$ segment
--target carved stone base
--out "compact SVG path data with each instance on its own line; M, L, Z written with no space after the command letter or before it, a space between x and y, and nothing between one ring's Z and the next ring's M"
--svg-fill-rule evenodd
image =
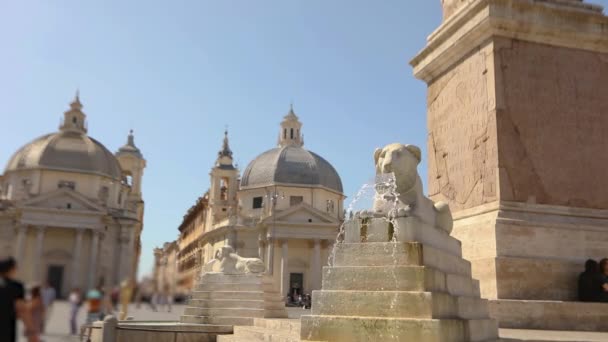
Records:
M218 273L207 273L202 275L199 283L196 287L181 318L181 323L236 325L253 325L253 318L287 318L283 297L274 289L270 280L261 275L250 274L236 275L229 275Z
M460 256L460 243L438 229L416 225L416 218L402 218L390 223L380 218L346 223L345 242L337 245L332 265L324 268L321 291L313 291L312 315L302 317L301 339L311 341L492 341L499 339L496 321L489 318L488 301L480 298L479 283L471 277L471 265ZM360 242L381 239L393 240L381 242ZM410 240L424 240L425 244Z

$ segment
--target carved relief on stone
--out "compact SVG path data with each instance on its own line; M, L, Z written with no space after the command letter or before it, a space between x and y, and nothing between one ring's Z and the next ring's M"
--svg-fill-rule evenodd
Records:
M495 129L496 123L494 94L490 94L488 89L489 75L487 63L491 63L491 50L487 47L472 55L430 85L428 98L428 118L429 136L428 140L429 156L429 194L432 199L448 201L455 210L470 207L495 200L496 196L496 177L495 172L497 165Z

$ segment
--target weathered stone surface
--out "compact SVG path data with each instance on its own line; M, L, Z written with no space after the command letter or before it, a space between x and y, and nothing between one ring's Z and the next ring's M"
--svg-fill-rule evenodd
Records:
M608 247L608 236L604 227L608 219L608 211L593 209L576 209L558 206L535 205L507 202L500 204L496 203L482 206L477 210L466 210L456 215L454 235L463 241L463 256L472 262L473 277L481 281L482 296L486 298L500 299L577 300L577 277L586 258L602 259ZM547 283L553 284L548 289Z
M498 337L497 329L492 330L487 326L492 323L467 321L455 320L437 320L415 319L385 318L353 317L335 316L302 316L302 322L301 339L305 341L365 342L370 341L412 341L429 342L468 341L473 342L494 340ZM482 329L475 330L478 327Z
M496 173L498 165L496 134L496 117L492 114L496 96L489 90L492 75L484 71L492 69L491 46L483 46L460 64L456 66L445 75L428 86L428 149L429 153L428 164L429 196L436 201L447 201L454 211L494 201L498 198Z
M454 212L455 223L453 235L462 241L463 256L471 261L473 276L481 280L481 292L484 297L501 299L572 300L576 298L576 278L586 258L603 258L608 246L608 179L604 174L608 164L608 140L603 132L608 131L608 101L602 85L608 83L608 17L602 14L602 8L584 1L556 0L443 0L445 21L429 38L427 46L412 60L415 76L428 83L428 109L429 191L432 199L448 201ZM576 322L577 312L546 312L547 318L557 315ZM529 327L542 324L540 316L529 316Z
M446 232L424 223L418 217L398 217L393 222L396 240L406 242L417 242L436 248L459 258L462 256L461 246L461 242L447 234Z
M369 242L365 244L355 243L341 243L336 245L336 249L331 264L335 266L372 266L376 265L405 266L427 266L442 271L467 276L471 276L471 266L469 262L432 246L409 242L396 242L374 243Z
M233 326L219 325L182 324L175 322L148 322L142 321L138 322L120 323L116 332L116 342L141 342L158 341L177 342L175 341L188 342L192 341L201 342L209 342L216 341L218 335L229 334L233 332Z
M261 319L255 318L252 326L240 327L235 327L234 331L234 335L226 335L218 336L217 342L244 342L261 341L284 342L300 342L300 319Z
M446 294L426 292L388 291L377 292L373 291L334 291L324 290L313 292L312 315L358 316L365 317L398 317L421 318L449 318L456 317L458 310L458 302L456 298ZM377 303L385 303L389 305L377 305Z
M509 300L492 300L489 302L490 314L494 317L499 318L499 324L501 328L560 330L597 331L608 331L608 304L604 303L565 302L559 301L543 301L537 300L531 301Z
M605 175L605 170L608 165L608 156L605 152L608 147L608 140L604 138L608 127L608 101L602 86L608 79L608 54L563 48L507 39L495 39L494 48L497 69L502 71L502 89L505 105L497 115L498 145L502 148L498 156L503 180L500 181L500 196L502 200L592 208L608 208L608 179ZM532 95L538 88L543 91Z

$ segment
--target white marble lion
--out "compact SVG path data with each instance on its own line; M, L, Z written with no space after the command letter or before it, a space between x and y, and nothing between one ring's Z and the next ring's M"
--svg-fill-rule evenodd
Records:
M381 176L393 173L397 198L386 196L378 196L374 202L374 216L383 216L404 217L409 216L416 217L426 223L451 233L453 226L452 216L448 204L443 202L436 203L424 196L422 183L416 168L421 160L421 151L417 146L394 143L375 150L374 157L376 169L376 176Z
M259 274L265 272L265 266L263 261L257 258L244 258L235 253L233 248L230 246L224 246L217 250L213 259L206 263L203 269L204 273L242 274Z

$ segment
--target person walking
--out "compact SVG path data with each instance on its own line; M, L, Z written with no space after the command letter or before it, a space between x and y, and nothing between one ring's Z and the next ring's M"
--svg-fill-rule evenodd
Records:
M103 296L102 292L97 289L93 289L88 292L86 296L87 304L87 318L86 323L90 324L101 319L102 313L103 312L102 305Z
M80 292L80 289L76 288L71 291L68 299L70 304L70 318L69 322L70 326L70 334L75 335L77 334L77 318L80 307L82 304L82 300Z
M23 285L14 278L17 270L17 263L12 257L0 261L0 341L12 342L16 342L17 330L16 324L18 319L22 320L26 329L31 329L31 321L27 312L27 308L25 300L25 293Z
M53 305L56 298L56 292L55 288L51 286L47 281L41 291L42 297L42 301L44 306L44 310L45 314L42 328L42 332L44 332L45 327L50 317L52 310Z
M40 286L34 286L30 291L30 298L27 304L27 312L31 320L31 324L30 327L25 329L24 334L28 339L28 342L36 342L40 341L40 335L43 329L45 316L45 308L42 297L41 288Z

